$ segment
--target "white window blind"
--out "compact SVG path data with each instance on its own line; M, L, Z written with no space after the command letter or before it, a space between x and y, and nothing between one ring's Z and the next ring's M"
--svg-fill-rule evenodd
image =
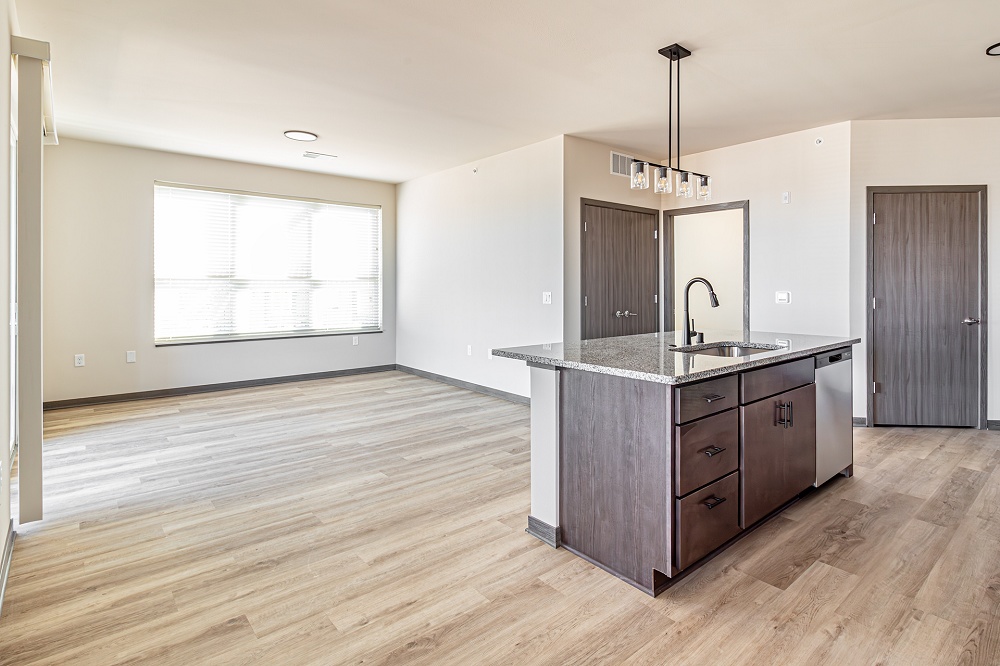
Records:
M381 331L381 208L212 190L156 183L154 187L154 335L156 344L372 331Z

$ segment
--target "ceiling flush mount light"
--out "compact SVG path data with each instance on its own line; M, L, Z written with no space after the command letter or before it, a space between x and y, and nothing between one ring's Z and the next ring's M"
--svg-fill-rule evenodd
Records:
M681 154L680 103L680 61L691 54L690 50L678 44L674 44L658 50L659 54L669 59L670 63L669 75L668 142L667 165L663 165L640 161L633 162L631 166L631 189L648 189L650 181L650 166L653 170L654 193L670 193L675 190L676 196L686 198L710 199L712 192L712 178L704 174L682 169L680 159ZM676 97L676 167L674 160L674 101ZM674 66L677 70L676 87L674 83ZM676 188L673 184L676 173Z
M986 49L986 54L989 56L1000 56L1000 43L998 43L993 45Z
M314 133L300 130L289 130L284 132L285 137L293 140L309 142L317 140L319 136Z

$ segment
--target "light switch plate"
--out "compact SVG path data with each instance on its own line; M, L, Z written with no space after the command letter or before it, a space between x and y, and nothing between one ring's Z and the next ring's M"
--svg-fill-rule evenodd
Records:
M545 304L551 304L552 302L552 293L550 292L542 292L542 303Z
M134 351L127 351L126 354L126 363L135 363L136 361L136 352Z
M786 291L775 291L775 302L778 304L790 304L790 292Z
M785 204L790 204L791 196L790 197L790 192L787 191L782 193L782 203Z
M359 343L359 337L357 336L352 336L352 345L357 346Z

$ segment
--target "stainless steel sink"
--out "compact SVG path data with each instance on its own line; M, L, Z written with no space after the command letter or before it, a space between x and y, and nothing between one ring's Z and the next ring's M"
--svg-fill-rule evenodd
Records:
M759 353L767 352L773 350L739 346L731 346L728 345L724 346L712 347L702 349L692 350L686 353L727 357L741 357Z
M689 347L677 347L672 351L694 354L724 357L742 357L777 350L783 348L777 345L769 345L765 348L740 345L736 344L721 343L719 344L693 349Z

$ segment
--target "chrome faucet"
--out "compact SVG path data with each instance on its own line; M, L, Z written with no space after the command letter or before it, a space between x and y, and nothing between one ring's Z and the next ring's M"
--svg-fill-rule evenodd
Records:
M695 277L687 282L684 292L684 310L683 345L691 344L691 338L698 333L694 329L693 322L690 318L689 311L689 290L694 283L703 283L709 290L710 305L714 308L719 306L719 302L712 286L710 282L704 278L700 277Z

